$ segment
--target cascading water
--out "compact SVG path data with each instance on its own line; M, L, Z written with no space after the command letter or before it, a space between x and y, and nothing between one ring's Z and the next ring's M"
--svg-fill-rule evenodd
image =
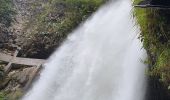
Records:
M132 8L130 0L121 0L119 1L112 1L100 9L86 22L82 25L70 35L66 41L52 56L45 65L39 80L35 84L33 88L24 96L23 100L144 100L145 86L145 66L142 61L142 59L145 59L145 53L140 42L137 38L138 37L139 29L135 26L134 21L131 17L131 10Z

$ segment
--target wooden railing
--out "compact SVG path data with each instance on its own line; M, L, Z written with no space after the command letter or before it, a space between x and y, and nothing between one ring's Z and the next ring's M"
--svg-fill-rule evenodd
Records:
M7 72L8 73L11 69L11 65L12 63L21 65L36 66L40 66L45 63L46 60L42 59L36 59L28 58L16 57L17 54L16 53L15 51L14 56L12 56L2 53L0 53L0 60L2 61L9 62L7 66L5 68L5 72Z
M24 88L24 89L28 89L28 88L32 82L34 78L38 72L41 68L41 67L45 62L47 60L41 59L37 59L27 58L17 57L17 55L19 51L20 50L16 50L14 54L13 55L13 56L2 53L0 53L0 61L3 61L8 63L6 67L5 65L4 72L5 70L5 74L8 74L12 67L12 64L25 65L29 66L36 67L34 71L31 73L30 74L29 80L28 81Z

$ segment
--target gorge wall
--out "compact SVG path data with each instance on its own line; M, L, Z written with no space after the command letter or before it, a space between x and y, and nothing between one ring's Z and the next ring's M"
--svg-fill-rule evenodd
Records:
M145 9L139 8L135 8L134 10L134 14L136 17L141 29L141 35L140 37L144 44L144 48L147 50L148 56L149 56L147 61L145 62L149 64L149 70L147 73L149 77L148 79L149 83L148 90L149 88L150 93L148 93L149 100L169 100L170 86L170 40L169 42L170 38L170 13L168 9L147 8ZM135 4L142 0L135 0Z

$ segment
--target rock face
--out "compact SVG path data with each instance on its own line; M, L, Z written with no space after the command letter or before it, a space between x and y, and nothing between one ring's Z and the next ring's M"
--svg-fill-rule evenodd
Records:
M24 41L25 39L23 35L26 35L22 33L26 32L24 30L25 27L24 27L28 21L29 23L29 21L34 18L31 17L37 13L39 13L42 11L40 10L42 7L42 5L38 5L37 2L42 2L42 0L13 0L14 6L17 14L16 14L15 18L15 22L12 24L11 29L15 35L16 37L16 44L19 45L19 46L24 44Z
M170 1L168 0L151 0L151 4L157 5L161 5L170 6Z
M14 69L6 75L4 74L3 70L0 70L0 92L3 92L7 94L8 95L6 95L8 99L6 100L18 100L23 94L26 88L27 86L27 89L30 84L30 80L32 80L33 76L32 78L32 73L35 72L36 72L36 74L40 71L34 71L37 70L37 67L28 67L22 66L22 70L21 68L19 69Z
M10 32L10 30L4 26L5 25L0 24L0 48L6 47L4 46L7 44L11 44L15 42L13 40L15 39L12 32Z
M8 38L8 33L6 29L4 29L3 25L0 25L0 42L2 46L2 42L3 43L7 42Z
M25 68L21 70L21 69L11 71L6 78L6 79L10 79L10 80L8 84L5 88L4 90L7 91L15 91L16 89L20 89L24 88L24 87L30 78L31 76L30 72L31 73L36 69L33 67L30 68Z
M17 15L13 16L15 20L11 23L11 26L7 27L0 23L0 52L6 53L7 54L12 55L13 51L15 51L16 48L13 47L13 45L19 46L23 45L24 42L23 42L25 38L23 38L24 27L25 23L27 23L35 13L40 13L40 8L41 10L42 5L36 5L37 3L35 2L46 2L46 0L13 0L14 8L16 12L16 14ZM24 89L30 81L28 80L32 79L32 75L31 75L36 69L37 71L36 67L34 67L18 65L13 66L13 68L8 74L4 74L4 69L3 69L6 65L6 63L4 64L0 62L0 92L4 92L8 94L7 95L8 100L18 100L23 94ZM36 8L34 9L32 9L34 3Z

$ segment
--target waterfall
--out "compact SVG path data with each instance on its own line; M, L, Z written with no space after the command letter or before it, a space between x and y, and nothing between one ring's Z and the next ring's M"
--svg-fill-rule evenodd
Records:
M145 50L142 49L142 44L138 38L139 28L135 25L135 21L132 17L132 9L131 0L113 0L101 8L91 17L78 28L74 31L71 34L61 46L56 51L48 60L44 67L39 79L35 83L33 87L21 100L144 100L145 90L145 69L146 67L143 63L146 55Z

